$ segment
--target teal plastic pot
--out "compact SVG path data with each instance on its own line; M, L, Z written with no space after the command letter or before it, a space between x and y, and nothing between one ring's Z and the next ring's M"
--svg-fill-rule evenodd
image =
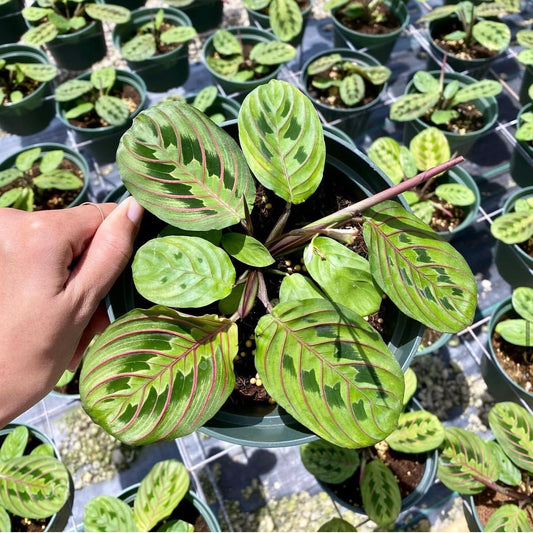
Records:
M164 54L155 55L147 60L135 61L126 60L127 66L142 78L148 91L163 92L171 88L183 85L189 77L188 43L185 43ZM175 26L192 26L191 20L185 13L175 8L169 7L148 7L133 11L128 22L116 25L112 33L112 40L115 47L120 51L123 44L129 41L136 35L136 31L139 27L151 22L159 10L163 9L165 21Z
M6 132L17 135L30 135L45 129L55 116L55 109L52 94L52 82L45 82L39 84L35 90L20 101L6 104L0 106L0 128ZM8 64L17 63L34 63L51 64L46 53L34 47L20 44L6 44L0 46L0 59L5 60Z
M9 0L7 3L0 5L0 44L8 44L17 42L26 30L26 25L22 16L21 11L24 7L24 0Z
M424 348L422 344L420 344L416 356L421 356L430 354L435 352L446 345L452 337L453 335L449 333L442 333L438 339L430 345Z
M495 97L489 97L485 98L479 98L472 101L475 106L479 109L483 116L485 126L477 131L462 134L444 131L443 132L448 140L451 152L456 152L461 155L466 155L470 150L479 137L492 129L498 117L498 103ZM406 146L416 134L430 126L425 122L422 119L418 118L404 123L403 138L403 142ZM444 77L445 83L456 79L462 87L475 82L476 80L464 74L451 72L445 72ZM416 93L412 78L407 85L405 90L405 94ZM430 71L429 73L438 79L440 75L440 71Z
M436 449L430 452L427 452L424 470L420 481L413 491L401 500L401 511L407 510L417 505L424 497L432 487L435 479L438 465L438 450ZM325 492L336 502L340 504L344 507L358 514L366 514L363 508L357 507L341 498L334 489L335 485L324 482L317 479L318 483ZM411 401L411 408L408 410L423 410L422 406L414 397Z
M463 508L464 516L470 532L483 532L484 528L479 518L476 508L473 496L461 495L462 500L463 504Z
M255 447L277 447L298 445L317 439L317 436L276 405L266 407L249 407L248 410L230 411L228 407L221 410L199 430L224 441ZM355 190L361 198L390 187L390 181L361 151L327 132L325 134L327 155L325 175L341 176L347 180L343 182L349 189L352 181ZM395 325L387 344L405 372L418 348L423 328L419 323L407 317L401 312L390 321ZM119 277L106 298L107 309L111 321L138 306L131 271L130 264ZM145 212L137 240L134 247L136 249L158 232L162 224L155 226L157 219L149 213ZM231 121L224 124L224 128L233 138L238 138L236 121Z
M77 196L67 207L74 207L86 201L90 177L90 171L86 160L80 153L66 145L58 143L40 143L21 148L9 156L0 163L0 171L14 167L17 156L21 153L34 148L40 148L43 153L55 150L63 150L64 154L64 158L70 161L80 169L83 175L83 182L84 184Z
M387 62L397 40L409 22L409 14L406 6L404 2L397 2L386 0L384 3L399 20L400 24L399 28L389 33L374 35L367 34L352 30L341 23L338 19L339 8L332 11L332 20L335 28L334 39L334 47L346 47L347 42L351 44L355 49L364 49L370 55L383 64Z
M223 0L193 0L191 3L185 6L180 6L180 10L184 12L190 19L194 28L199 34L217 28L222 24L223 16Z
M516 141L511 154L510 163L510 174L515 183L521 187L528 187L533 186L533 147L531 143L526 141ZM533 103L530 102L521 109L517 117L517 127L519 127L523 124L522 115L529 112L533 112Z
M184 497L176 509L176 517L193 524L199 515L203 518L210 532L220 532L221 528L215 515L207 503L201 499L194 491L189 490ZM140 485L140 483L127 487L117 497L129 505L133 505ZM203 528L198 530L205 531Z
M323 130L338 138L340 140L346 143L352 147L356 147L354 140L345 132L339 128L335 126L328 124L323 124Z
M270 22L268 13L251 9L245 6L251 26L255 24L266 30L270 30ZM289 42L296 47L301 44L307 23L313 7L314 0L311 0L309 6L302 11L303 21L301 32Z
M240 108L240 104L234 99L221 95L217 95L213 104L204 112L208 117L219 113L223 115L225 119L224 122L238 118ZM197 93L189 95L186 99L187 103L192 104Z
M493 312L489 322L487 339L488 349L488 355L483 350L480 366L481 374L485 381L489 392L496 402L510 401L520 403L520 399L524 402L531 408L533 408L533 394L522 387L509 377L500 364L494 352L491 340L496 326L500 321L507 317L512 318L519 317L513 309L511 297L510 296L499 303Z
M494 261L502 278L513 287L526 286L533 287L533 258L526 253L516 244L509 245L497 240L495 248ZM533 195L533 185L519 190L509 197L503 207L503 214L508 213L513 211L515 202L521 198Z
M365 66L376 66L381 65L379 61L373 57L363 52L355 51L348 48L333 48L319 53L311 57L304 65L301 71L300 78L300 83L302 90L312 101L315 107L327 122L335 122L335 126L346 133L349 138L353 139L364 133L369 119L373 110L380 101L382 94L386 91L387 83L383 84L377 97L367 104L350 108L335 108L318 101L313 95L313 89L310 85L310 81L307 72L308 66L314 61L321 57L333 54L340 54L343 61L348 61Z
M259 79L246 81L238 81L222 76L208 65L206 58L211 57L214 52L214 47L213 40L215 32L207 38L202 49L202 60L207 70L215 82L218 83L225 93L229 95L236 93L235 98L241 101L252 90L258 86L266 83L272 79L276 78L282 68L282 65L277 66L271 73ZM244 46L253 46L261 42L264 43L277 40L273 34L263 29L250 26L241 26L237 27L224 28L228 31L239 38L242 42Z
M131 125L133 118L144 108L146 101L146 87L143 80L137 74L123 70L117 70L117 80L115 86L120 87L124 85L129 85L135 88L140 95L141 99L140 103L136 110L131 114L129 119L125 124L118 126L108 126L97 128L82 128L71 124L64 116L66 112L72 104L71 102L56 102L56 112L58 117L65 126L73 132L80 149L98 162L103 163L114 162L119 141L121 136ZM86 72L75 79L86 80L90 78L91 72Z
M46 532L62 531L66 528L69 519L74 498L74 484L69 472L70 490L69 497L63 507L56 513L50 516L44 530ZM39 444L46 444L51 446L54 451L54 455L57 459L61 460L59 452L54 442L44 433L35 427L27 424L11 423L0 429L0 446L6 436L18 426L22 425L28 428L30 441L34 439Z

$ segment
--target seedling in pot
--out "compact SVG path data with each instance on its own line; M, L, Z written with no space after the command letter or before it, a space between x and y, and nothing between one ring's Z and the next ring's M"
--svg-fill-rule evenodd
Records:
M519 316L519 318L505 319L501 321L496 325L495 330L504 340L516 346L533 347L533 289L528 287L518 287L513 290L512 295L512 306L514 310Z
M462 87L458 80L453 80L445 83L444 70L442 70L439 79L426 71L417 71L413 77L414 88L419 92L409 93L401 96L390 106L390 119L403 122L421 118L432 124L451 131L463 132L466 124L470 127L470 131L480 129L484 126L467 123L471 120L461 112L462 106L473 106L472 101L481 98L491 97L500 94L502 87L499 81L493 80L483 80L470 83ZM480 111L480 120L483 120Z
M490 227L492 235L497 239L507 244L519 244L526 243L533 235L533 195L518 199L514 205L514 211L496 217Z
M22 15L33 26L22 37L22 41L26 44L38 47L53 40L59 35L73 33L83 28L92 21L104 21L118 24L127 22L130 17L130 12L126 7L104 3L95 3L88 0L37 0L36 4L22 9Z
M117 77L116 70L110 67L105 67L92 71L89 80L72 79L63 83L56 88L55 95L55 100L59 102L72 102L72 106L65 112L64 117L68 120L75 119L88 120L95 115L101 119L100 126L110 125L118 126L127 122L131 112L127 104L120 98L111 94L114 90Z
M450 159L450 150L448 140L442 131L434 127L430 127L418 133L411 141L408 148L400 145L391 137L381 137L375 140L368 149L368 155L387 175L393 183L398 183L415 175L419 172L433 167ZM413 211L421 220L430 225L439 210L453 225L447 229L452 232L454 221L463 214L457 208L466 207L475 203L476 198L474 193L468 186L458 183L444 183L434 186L440 179L436 175L433 179L429 180L418 190L406 191L403 195ZM442 228L432 227L437 231Z
M54 65L41 63L8 63L6 59L0 58L0 107L3 105L18 102L30 94L42 83L51 81L57 76L57 69Z
M186 43L197 35L196 30L190 26L176 26L166 22L165 19L164 10L160 9L156 13L152 20L140 27L134 37L121 45L121 53L124 58L130 61L142 61L175 48ZM165 24L170 27L166 28Z
M437 476L449 489L466 496L475 496L486 491L494 491L505 496L508 502L498 507L483 526L485 531L531 531L533 527L532 515L533 491L531 484L531 476L533 472L533 416L523 407L513 402L502 402L494 405L489 412L488 419L490 427L495 437L494 441L485 442L476 433L457 427L446 427L445 432L445 439L440 451Z
M459 332L471 322L476 306L477 284L464 258L422 222L392 198L462 160L456 159L352 205L316 220L291 227L291 214L304 212L297 203L325 201L312 196L320 187L327 161L321 121L310 100L291 83L274 80L253 90L244 100L237 119L240 147L231 136L194 107L178 102L162 102L140 113L121 140L116 160L125 187L159 220L174 227L138 248L131 267L137 292L156 306L149 309L134 309L113 322L85 354L79 391L85 409L96 422L123 442L141 444L186 435L200 427L220 410L235 386L234 359L239 352L239 329L250 323L255 343L254 365L267 393L294 418L326 440L350 448L366 447L386 438L394 429L403 407L404 379L401 367L378 332L363 318L381 308L384 293L401 312L440 331ZM309 274L283 272L280 265L297 254ZM361 235L368 249L368 261L348 247ZM268 196L278 209L272 212L261 197Z
M326 56L322 56L308 65L307 72L310 87L318 91L316 99L327 105L334 107L356 107L368 102L368 99L377 95L392 73L387 67L379 65L375 66L363 65L351 60L343 60L341 54L335 53Z
M226 78L237 81L246 81L263 78L270 73L272 69L294 58L297 50L290 44L278 41L260 42L253 46L246 58L241 40L226 29L218 29L214 35L213 42L215 54L206 58L207 65L220 75Z
M323 9L327 11L333 11L338 10L337 16L345 26L350 27L358 21L369 26L382 25L389 27L391 32L400 26L398 19L391 11L384 6L386 0L329 0L323 5Z
M515 132L515 137L518 141L522 141L531 143L533 140L533 112L525 112L520 115L521 124ZM530 92L533 93L533 84L530 88Z
M13 167L0 171L0 207L11 207L28 211L33 211L40 202L39 197L46 196L47 190L72 191L80 191L84 184L83 180L73 172L59 167L64 159L64 152L59 149L42 153L40 146L22 152L17 156Z

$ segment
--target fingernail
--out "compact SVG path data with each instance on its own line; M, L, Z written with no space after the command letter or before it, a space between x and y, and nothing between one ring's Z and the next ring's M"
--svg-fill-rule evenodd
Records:
M131 196L128 200L127 216L132 222L135 226L139 226L144 212L144 208Z

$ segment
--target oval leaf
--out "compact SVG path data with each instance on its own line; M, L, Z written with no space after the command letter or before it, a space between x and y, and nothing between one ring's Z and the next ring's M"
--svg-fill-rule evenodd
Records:
M265 267L273 263L274 259L270 254L266 247L259 241L248 235L230 232L223 235L221 243L228 254L245 264L256 267Z
M533 234L533 211L529 212L514 212L503 214L494 220L490 227L492 235L497 239L507 244L515 244L523 242L529 239Z
M77 176L71 172L60 169L55 170L37 177L34 180L34 184L41 189L53 189L51 188L62 190L75 190L83 186L83 181Z
M518 287L513 290L512 297L512 305L515 311L523 318L528 321L533 322L533 288L527 287Z
M0 448L0 461L7 461L11 459L23 456L29 437L29 431L27 427L23 425L18 425L6 436Z
M284 277L279 292L279 302L281 303L296 300L301 300L311 298L324 298L325 296L320 290L309 278L297 273L294 273L289 276Z
M531 527L528 519L528 515L526 511L513 504L504 504L495 511L490 517L484 527L484 531L517 532L524 532L531 531Z
M488 441L486 444L491 454L494 456L498 463L499 467L499 475L498 479L504 483L511 486L516 486L520 484L522 480L522 476L521 472L507 456L499 444L495 441Z
M451 155L448 140L442 131L434 127L430 127L424 129L413 137L409 145L409 149L415 160L416 167L420 170L426 170L434 167L449 160Z
M133 516L133 510L127 503L115 497L106 495L100 495L91 499L85 506L83 520L84 531L105 532L130 532L137 531L138 529Z
M522 319L508 319L500 322L495 326L495 331L503 337L509 343L519 346L529 347L533 346L533 323Z
M405 388L404 392L403 405L406 406L414 395L417 389L418 382L417 377L415 373L409 366L404 373Z
M269 18L270 24L275 35L281 40L286 42L290 41L301 33L303 26L303 17L298 4L295 0L272 0L269 5Z
M400 146L396 140L390 137L380 137L371 144L367 152L368 157L389 177L394 184L400 183L404 177L400 162Z
M442 184L436 187L435 193L438 197L455 206L468 206L473 204L476 198L474 193L468 186L458 183L445 183L447 184Z
M405 453L421 453L430 451L440 446L444 439L444 427L437 417L431 413L423 410L419 411L412 411L401 414L398 423L398 427L385 439L393 450Z
M11 168L0 171L0 188L8 185L13 182L18 178L22 176L22 172L16 168Z

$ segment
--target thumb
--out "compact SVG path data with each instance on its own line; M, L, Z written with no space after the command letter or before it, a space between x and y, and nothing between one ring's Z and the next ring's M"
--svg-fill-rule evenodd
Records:
M80 311L85 311L91 315L99 303L109 291L111 287L126 266L132 253L134 240L140 224L143 213L143 209L133 197L129 197L111 212L100 225L91 242L79 260L69 279L66 290L72 292L75 298L80 304Z

